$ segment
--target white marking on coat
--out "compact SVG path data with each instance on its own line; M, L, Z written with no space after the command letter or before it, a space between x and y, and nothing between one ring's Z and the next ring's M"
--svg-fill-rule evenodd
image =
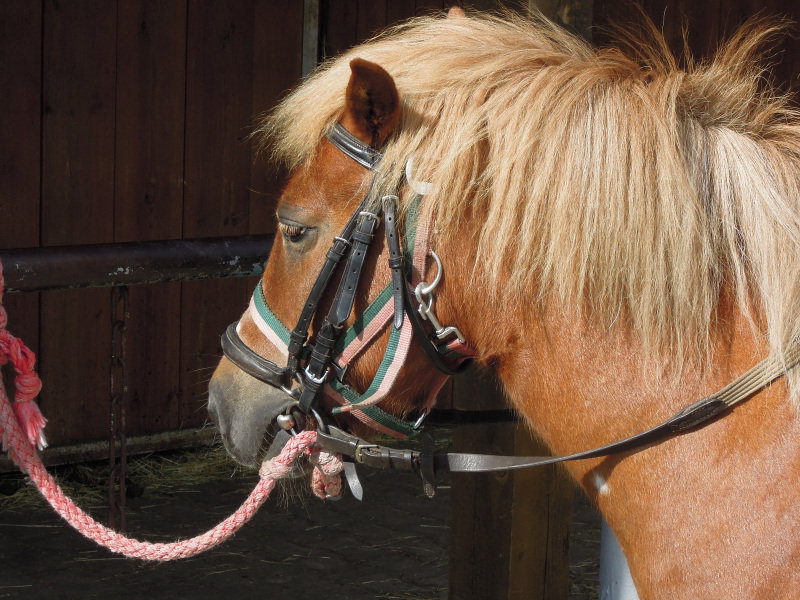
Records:
M610 487L606 479L600 471L596 470L593 473L593 482L599 494L604 495L608 495L610 492Z

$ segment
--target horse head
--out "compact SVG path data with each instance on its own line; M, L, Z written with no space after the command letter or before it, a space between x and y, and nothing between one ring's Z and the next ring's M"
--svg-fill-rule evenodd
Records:
M323 367L324 376L338 379L338 392L331 387L314 407L316 416L332 414L334 408L349 404L348 394L362 395L369 387L385 359L393 325L385 318L378 324L365 322L364 314L371 305L391 314L394 305L385 300L379 308L374 303L392 279L391 254L384 237L387 225L376 197L372 164L379 156L378 151L399 124L400 100L391 76L376 64L356 58L350 61L351 76L342 92L344 107L337 121L337 138L323 138L308 159L294 170L277 204L279 232L254 300L230 334L254 355L274 365L286 364L288 354L295 353L293 360L304 363L321 335L352 336L349 353L342 343ZM296 408L307 371L285 372L286 380L272 385L244 371L227 358L222 358L209 386L209 413L219 429L226 448L239 463L257 466L280 427L277 419L291 417ZM417 409L418 393L434 384L435 375L416 352L406 353L404 364L394 366L391 385L402 392L384 401L381 407L330 417L354 433L368 435L369 426L384 433L400 435L409 428L402 420ZM354 286L346 313L329 329L331 305L336 301L346 306L338 291ZM359 234L370 240L362 245L365 254L361 259L358 243L342 232L370 219ZM346 256L363 261L356 270ZM290 348L292 334L300 338L295 348ZM389 294L388 300L402 302L402 296ZM295 421L307 418L294 412Z

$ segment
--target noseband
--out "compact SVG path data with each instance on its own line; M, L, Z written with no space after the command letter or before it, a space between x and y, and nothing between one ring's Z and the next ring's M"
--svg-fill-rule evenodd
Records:
M410 283L414 269L424 274L427 239L419 240L420 229L416 227L416 202L412 204L406 219L406 249L401 247L396 210L397 196L390 195L381 198L381 213L368 211L374 204L374 178L369 190L338 236L334 238L293 330L289 331L271 311L260 283L254 293L249 312L261 330L286 353L286 366L280 366L254 352L239 336L239 322L231 324L222 336L222 348L225 356L246 373L284 392L292 398L294 415L312 415L324 427L331 419L321 409L321 397L326 393L345 405L335 408L334 413L359 411L361 419L376 425L382 432L405 438L419 426L419 418L413 422L402 421L376 406L391 386L382 373L380 382L363 394L356 394L344 382L347 364L337 359L346 353L348 335L358 337L367 321L373 331L378 333L391 323L392 331L387 351L395 354L399 343L407 349L412 333L417 336L434 366L448 376L465 369L471 353L457 328L440 326L433 309L433 291L441 276L441 263L433 252L438 268L437 277L430 285L421 280L413 289ZM352 327L346 326L352 312L364 265L381 221L384 225L392 281ZM363 143L337 123L326 137L336 148L367 169L374 170L382 156L377 150ZM312 320L318 312L322 298L332 290L337 286L327 313L313 340L309 341L308 333ZM382 365L396 377L399 367L385 356ZM372 313L381 313L385 322L373 323ZM293 427L302 427L296 417L290 420ZM433 326L434 332L429 333L425 320ZM336 284L333 276L339 272L341 276ZM414 309L414 296L420 308Z
M250 313L260 330L278 347L284 350L288 360L284 368L264 358L247 346L238 334L238 321L229 326L221 338L224 355L246 373L286 393L294 401L287 414L278 417L278 424L286 431L297 431L310 414L317 423L318 444L349 459L344 471L355 497L361 497L361 487L355 474L354 462L381 469L413 471L421 474L427 495L433 495L436 472L481 472L517 469L638 451L675 436L699 429L719 418L800 363L800 345L792 344L782 357L769 356L716 393L693 403L655 427L608 445L565 456L553 457L523 457L433 452L432 442L423 439L423 451L399 450L368 443L333 426L330 416L321 410L321 398L324 392L343 404L331 412L350 412L395 437L406 437L417 430L422 419L414 423L402 421L375 406L392 386L381 380L363 394L356 394L343 383L348 361L369 341L352 351L347 340L371 329L369 340L391 323L392 330L380 371L400 369L388 356L398 345L404 328L418 337L429 359L446 377L462 371L472 356L458 328L441 326L433 310L433 291L441 274L441 262L431 250L439 272L431 285L421 280L412 289L409 265L410 253L423 257L413 265L423 275L428 250L416 251L412 242L403 250L398 236L395 195L382 197L382 215L366 210L373 205L374 178L370 189L341 232L332 243L294 329L290 332L269 308L260 283L251 300ZM392 282L360 316L370 324L347 328L365 261L383 216ZM381 159L380 152L358 140L337 123L326 137L335 147L367 169L374 170ZM347 257L332 303L312 344L307 332L324 295L332 287L334 272ZM416 238L412 210L407 220L406 241ZM417 191L428 185L410 180L409 184ZM404 348L408 349L410 334L406 334Z

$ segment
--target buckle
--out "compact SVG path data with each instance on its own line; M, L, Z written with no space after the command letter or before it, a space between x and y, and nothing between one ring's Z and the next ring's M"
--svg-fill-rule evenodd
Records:
M306 366L304 370L304 374L307 379L311 382L317 385L321 385L325 382L327 378L330 373L330 368L326 369L322 375L318 376L313 375L310 371L310 366Z
M376 214L369 211L360 211L358 215L366 218L374 220L376 228L380 226L380 217Z

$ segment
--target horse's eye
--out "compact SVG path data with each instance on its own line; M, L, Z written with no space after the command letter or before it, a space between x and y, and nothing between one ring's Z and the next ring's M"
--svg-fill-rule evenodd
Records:
M287 242L296 243L301 241L309 228L300 225L281 222L279 224L279 228L284 238Z

